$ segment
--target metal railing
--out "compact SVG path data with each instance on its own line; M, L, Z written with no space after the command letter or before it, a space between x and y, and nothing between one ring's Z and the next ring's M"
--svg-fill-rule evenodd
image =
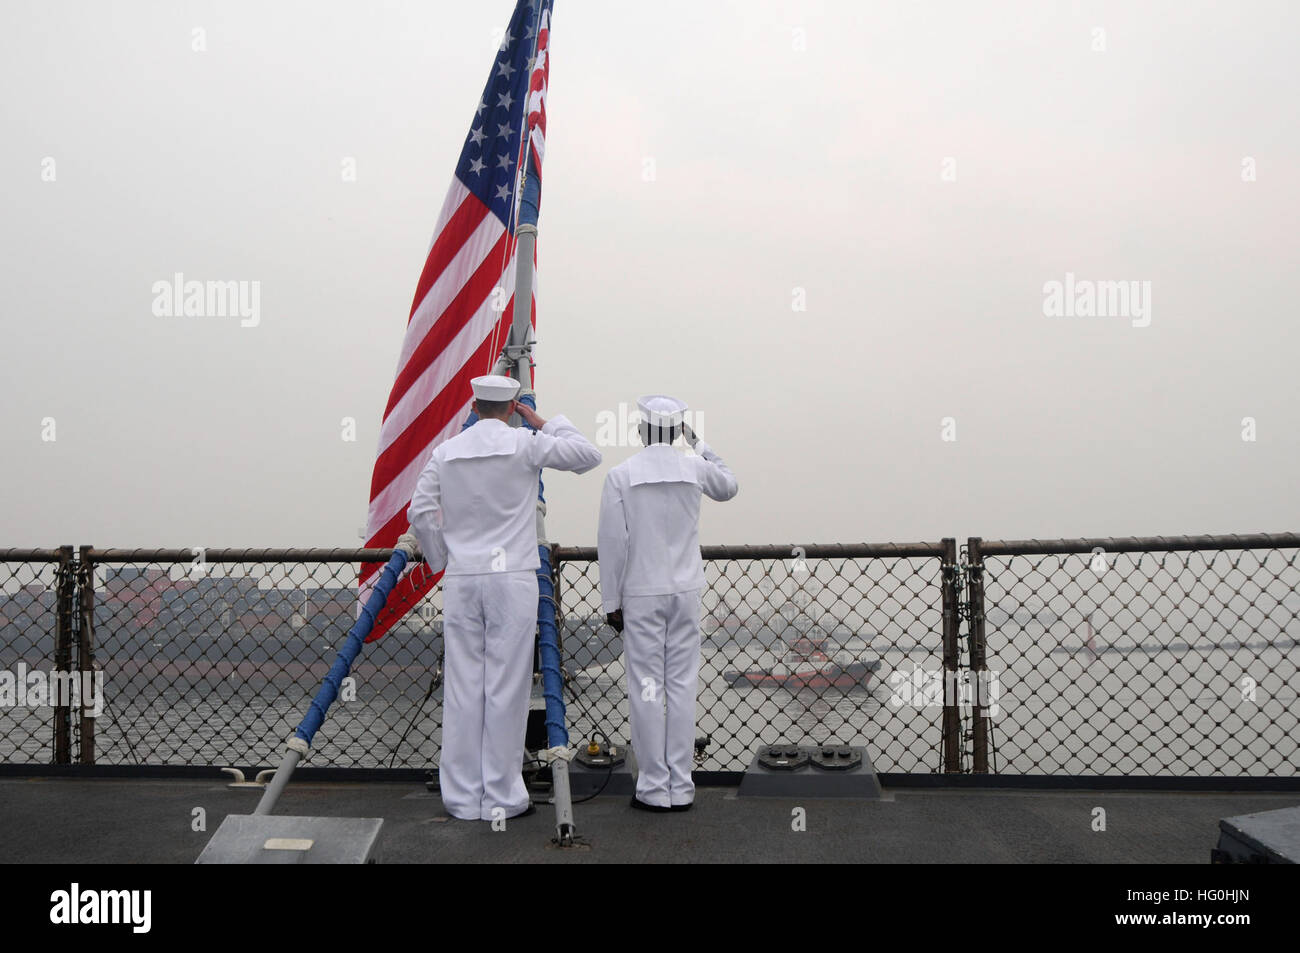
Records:
M945 620L942 593L945 544L955 558L955 543L795 546L704 546L706 587L702 594L702 646L696 735L710 739L699 766L706 770L744 770L758 745L787 741L814 744L836 743L868 746L878 770L902 773L938 771L942 766L943 722L920 695L903 705L890 705L889 675L898 670L936 671L943 665ZM559 602L565 618L563 649L573 689L567 712L575 739L598 732L626 741L630 734L621 638L603 623L595 549L557 549Z
M778 742L863 744L879 772L1069 776L1300 777L1297 689L1300 685L1300 534L1270 536L1030 541L952 540L911 544L705 547L698 733L710 740L697 761L702 770L742 771L759 745ZM382 566L390 550L99 550L66 546L48 550L0 550L0 764L219 765L271 764L300 718L356 614L362 566ZM440 741L441 589L437 588L382 639L366 647L316 743L310 763L346 768L427 768L438 761ZM604 624L594 548L553 549L569 722L575 743L598 736L626 743L629 733L620 637Z
M48 689L51 672L63 673L64 681L72 670L71 655L75 587L72 546L55 549L13 549L0 551L0 762L44 762L69 763L72 745L70 707L66 691L51 699Z
M971 605L977 608L971 627L970 669L990 673L1000 695L977 711L973 741L973 770L1018 774L1212 777L1300 776L1300 677L1300 534L1011 541L970 540L965 553Z
M153 765L242 765L272 762L301 717L356 615L361 565L383 566L390 550L98 550L82 546L76 566L78 612L61 655L47 608L34 614L27 606L55 604L53 575L22 586L40 564L22 550L0 551L1 673L23 667L34 685L53 684L52 672L77 671L89 705L53 709L41 703L0 707L0 762L71 762L71 753L56 740L65 730L75 738L79 763ZM434 594L364 653L330 714L330 730L321 733L314 755L317 763L351 767L425 766L436 758L440 712L425 701L427 674L436 671L441 651L440 594ZM48 725L53 721L55 744L50 751ZM10 605L24 613L11 620ZM48 592L35 592L49 578Z

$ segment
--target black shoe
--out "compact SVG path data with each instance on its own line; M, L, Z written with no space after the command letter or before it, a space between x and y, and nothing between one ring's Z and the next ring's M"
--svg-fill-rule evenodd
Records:
M631 800L630 806L635 809L656 813L666 813L672 811L671 807L652 805L641 801L634 795Z
M530 803L528 807L523 811L506 819L509 820L530 816L536 814L536 809L534 804Z
M681 812L688 811L693 807L693 802L688 802L684 804L671 805L669 810L673 812Z

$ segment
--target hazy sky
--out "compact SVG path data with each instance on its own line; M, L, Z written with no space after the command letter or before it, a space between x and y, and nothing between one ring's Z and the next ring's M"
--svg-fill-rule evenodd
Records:
M1300 208L1300 72L1294 52L1300 9L1295 3L763 2L556 0L540 244L538 386L542 415L564 412L594 439L599 415L650 391L677 395L703 414L700 432L737 472L739 497L703 507L704 542L826 542L1282 531L1300 529L1297 293ZM0 546L353 546L364 521L376 442L417 278L447 186L513 2L6 2L0 10L3 389ZM260 318L156 316L153 285L180 272L188 279L260 282ZM602 476L634 448L608 446L598 471L548 480L550 536L565 544L593 544ZM1045 284L1137 281L1145 316L1048 316Z

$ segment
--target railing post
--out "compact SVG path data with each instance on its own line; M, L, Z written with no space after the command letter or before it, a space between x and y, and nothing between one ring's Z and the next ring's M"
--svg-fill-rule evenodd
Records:
M70 544L59 547L59 558L56 573L55 602L55 614L54 669L65 681L55 680L55 685L67 685L71 678L72 617L76 587L73 548ZM54 699L54 755L53 760L55 764L71 764L71 740L70 709L71 693L60 689Z
M94 764L95 758L94 718L89 715L85 688L93 684L94 674L94 567L91 555L92 546L84 545L80 547L78 574L79 593L78 658L79 677L82 681L82 699L79 740L79 764Z
M985 710L985 695L987 688L983 568L980 537L971 537L968 541L968 593L970 648L970 668L972 679L973 773L988 773L988 728Z
M961 725L957 694L957 673L960 654L959 639L960 619L957 590L957 551L955 538L944 538L942 562L943 676L942 747L945 773L961 773Z
M557 646L561 660L561 668L563 672L564 640L564 617L561 610L562 602L562 596L560 583L562 562L558 555L559 545L552 544L550 549L551 575L556 618L556 632Z

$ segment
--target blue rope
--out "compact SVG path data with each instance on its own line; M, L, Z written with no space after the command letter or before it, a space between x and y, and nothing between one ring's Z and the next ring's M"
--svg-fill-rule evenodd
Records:
M546 704L546 722L549 747L568 747L569 737L566 725L566 711L563 697L557 625L549 548L539 544L540 563L537 573L539 594L538 611L539 650L543 687L543 693Z
M569 743L564 699L553 581L551 577L551 564L549 546L538 544L539 566L536 571L539 592L538 615L539 657L546 711L548 747L567 747ZM527 394L518 400L536 410L535 394ZM544 481L539 479L538 500L544 503Z

